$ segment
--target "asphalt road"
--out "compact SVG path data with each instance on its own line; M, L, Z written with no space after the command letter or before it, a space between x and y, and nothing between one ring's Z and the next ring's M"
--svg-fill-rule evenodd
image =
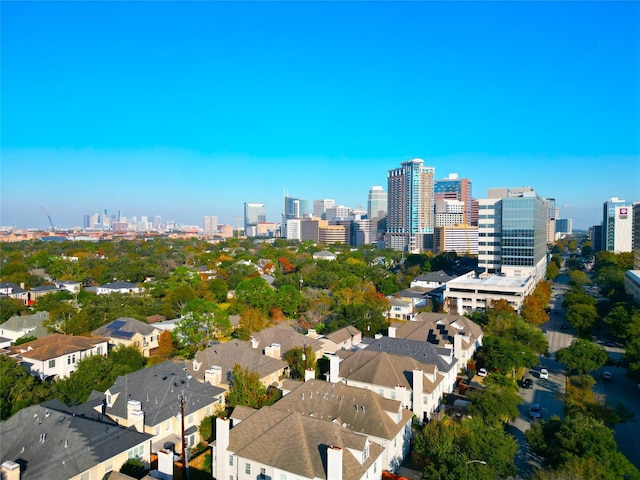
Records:
M637 387L635 382L625 376L625 369L616 367L602 367L601 369L592 373L597 382L593 389L597 393L603 395L607 404L614 407L620 402L624 404L626 408L634 412L636 416L634 421L618 424L615 429L614 435L618 446L618 450L622 453L640 470L640 438L637 433L640 421L640 391ZM603 380L601 374L605 371L611 372L613 376L612 380Z

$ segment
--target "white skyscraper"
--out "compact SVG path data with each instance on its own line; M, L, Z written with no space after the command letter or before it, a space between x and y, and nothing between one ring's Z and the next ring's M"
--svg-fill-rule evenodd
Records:
M218 229L218 221L217 216L204 216L203 219L203 230L205 234L212 234L217 233Z

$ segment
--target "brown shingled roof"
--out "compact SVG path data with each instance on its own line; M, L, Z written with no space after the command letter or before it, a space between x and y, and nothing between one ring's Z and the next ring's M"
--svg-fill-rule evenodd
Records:
M109 341L106 338L98 337L69 336L60 334L53 334L42 338L16 346L10 347L11 355L20 355L29 358L42 361L56 358L64 355L92 349L96 344Z

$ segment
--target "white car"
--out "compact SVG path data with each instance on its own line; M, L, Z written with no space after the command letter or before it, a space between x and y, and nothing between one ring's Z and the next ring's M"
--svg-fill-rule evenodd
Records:
M547 379L549 378L549 374L547 369L545 368L541 368L540 371L539 375L541 379Z
M480 368L478 372L478 376L484 377L487 376L487 372L488 373L486 368Z

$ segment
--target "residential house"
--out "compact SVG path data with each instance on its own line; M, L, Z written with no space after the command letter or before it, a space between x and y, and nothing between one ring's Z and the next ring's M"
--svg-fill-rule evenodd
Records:
M1 459L1 476L3 480L78 480L101 479L111 472L118 471L127 460L135 458L149 465L150 460L150 435L120 426L104 416L76 414L74 409L57 400L53 400L21 409L7 420L0 423L0 436L2 440Z
M318 339L323 345L323 351L325 354L330 353L332 354L339 350L345 349L348 350L358 346L362 341L362 332L358 329L352 326L348 326L330 333L323 337L319 337Z
M13 342L19 338L29 335L39 327L42 327L44 322L49 319L49 313L45 311L41 311L30 315L12 316L5 322L0 325L0 336L10 339Z
M430 343L385 337L381 337L373 342L366 349L355 351L338 351L337 354L329 357L330 363L329 381L333 383L342 382L348 385L371 390L386 398L401 401L403 407L411 409L420 421L429 419L438 409L443 395L452 392L456 381L457 365L458 361L452 356L451 351L437 347Z
M322 250L324 251L317 252L312 255L313 259L319 260L323 260L332 261L337 259L337 254L329 251L327 250Z
M90 401L94 402L94 408L125 427L133 427L152 436L151 452L156 452L161 448L180 449L182 445L181 437L182 421L181 411L184 410L184 423L186 447L191 448L201 440L198 428L203 419L216 413L224 407L224 390L206 383L199 382L186 372L182 364L177 364L171 361L164 362L118 377L113 385L103 393L93 392Z
M331 383L319 380L310 380L303 383L275 403L272 408L293 412L329 422L335 422L352 431L366 435L369 439L383 447L382 464L383 469L395 471L409 454L411 433L412 412L402 406L401 401L387 399L370 390L354 387L341 383Z
M91 332L94 335L108 338L111 345L116 346L122 345L135 347L141 352L144 357L149 357L154 350L158 348L158 338L163 330L145 322L133 318L121 317Z
M420 287L424 288L433 289L440 287L445 284L449 281L458 278L459 274L449 273L442 270L437 270L439 271L430 272L420 275L411 281L410 287Z
M393 297L389 297L389 309L387 313L387 318L390 320L413 320L414 316L414 307L413 302L399 299Z
M73 294L78 294L81 290L82 286L82 282L68 281L57 281L56 280L55 285L60 288L68 291Z
M286 352L294 348L301 348L310 347L317 359L321 358L324 354L323 343L318 340L309 337L298 332L291 326L286 323L281 323L274 326L266 328L258 332L253 332L250 342L252 348L259 350L265 355L275 358L283 358Z
M424 312L417 315L415 321L409 322L400 322L392 323L389 328L388 336L392 338L400 338L431 343L437 346L452 350L454 357L459 360L459 368L464 368L475 355L478 348L482 345L483 331L476 323L463 316L439 313Z
M29 305L33 305L41 298L46 295L66 291L66 289L59 287L55 285L43 285L41 286L37 286L32 288L28 291L29 295Z
M201 351L197 352L193 360L185 361L184 365L187 369L188 373L201 382L207 382L215 386L228 390L231 382L233 369L236 364L243 368L258 374L263 384L267 387L273 384L279 384L283 379L288 368L287 363L280 359L280 355L273 357L264 355L263 353L252 348L248 341L232 340L231 341L218 344Z
M24 288L24 283L21 283L20 286L12 282L0 282L0 294L11 298L17 299L22 301L24 305L28 305L29 300L30 296L28 292Z
M129 294L130 293L136 294L141 292L141 288L135 283L128 282L122 281L117 281L96 287L96 294L101 295L115 293Z
M353 432L337 423L311 417L295 412L289 412L270 407L263 407L250 415L232 428L230 419L222 417L216 418L216 440L212 444L212 472L215 479L234 480L276 479L281 480L348 480L381 479L383 447L372 441L365 435Z
M42 380L51 379L66 378L77 369L77 365L80 360L93 355L108 355L108 339L99 337L68 336L61 334L53 334L45 337L16 346L9 347L9 356L28 368L31 374L38 377Z

